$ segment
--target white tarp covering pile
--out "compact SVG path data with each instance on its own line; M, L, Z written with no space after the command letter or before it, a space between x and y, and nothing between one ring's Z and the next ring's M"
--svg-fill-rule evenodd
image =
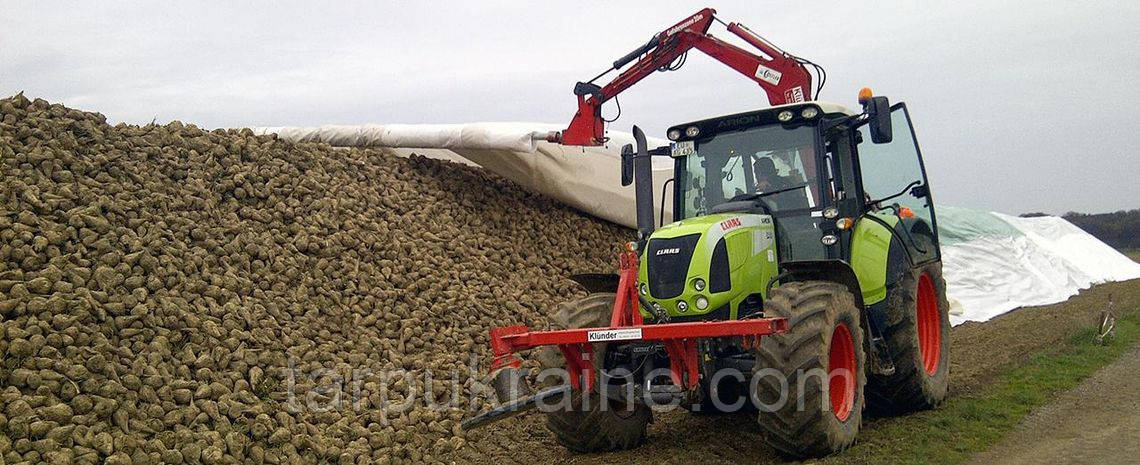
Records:
M333 146L346 147L436 148L443 149L479 149L500 150L529 153L536 150L538 139L545 139L547 132L560 129L554 126L529 123L493 122L487 123L453 124L374 124L353 126L341 125L328 125L317 127L276 127L256 128L255 133L275 133L283 139L300 142L322 142Z
M951 320L955 325L965 321L984 321L1018 307L1049 304L1063 301L1092 284L1140 278L1140 266L1114 249L1060 217L1023 218L939 205L937 212L945 278L952 309Z
M633 186L620 186L620 150L622 145L633 142L632 134L610 131L608 145L597 147L573 147L545 142L546 133L564 128L556 125L529 123L472 123L440 125L387 125L254 128L256 134L273 133L286 140L327 143L334 146L381 148L405 157L412 153L455 161L467 160L530 189L549 196L582 211L614 223L633 228L636 217ZM658 156L654 160L655 205L659 205L663 194L665 198L664 218L672 218L672 190L663 191L664 183L673 176L673 159ZM649 139L650 148L667 144L665 139Z
M974 210L939 206L937 212L952 323L986 320L1019 307L1060 302L1095 283L1140 278L1140 265L1063 219L1056 217L1020 218ZM545 134L561 126L530 123L476 123L444 125L397 125L325 126L313 128L256 128L255 133L275 133L286 140L324 142L334 146L379 148L402 156L413 154L474 163L520 184L597 217L633 228L635 216L634 189L620 186L620 146L632 142L632 135L611 130L609 143L603 147L569 147L545 142ZM672 217L672 192L661 188L672 175L672 159L654 159L655 206L665 197L665 218ZM651 148L668 142L656 138L650 141Z

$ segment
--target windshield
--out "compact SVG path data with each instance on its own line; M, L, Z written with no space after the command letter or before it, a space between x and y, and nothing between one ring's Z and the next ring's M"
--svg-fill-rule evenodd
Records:
M812 125L793 128L775 125L716 135L709 139L697 142L685 161L685 173L681 176L677 186L681 193L680 218L686 218L705 214L709 209L738 196L769 193L764 199L774 212L814 207L820 202L818 175L815 150L815 129Z

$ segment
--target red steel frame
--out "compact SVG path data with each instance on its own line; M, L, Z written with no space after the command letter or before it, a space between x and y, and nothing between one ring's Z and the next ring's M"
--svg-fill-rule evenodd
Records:
M626 249L620 256L620 279L610 327L573 329L549 331L531 331L526 326L520 325L495 328L489 332L494 357L490 371L511 367L520 369L521 361L515 354L521 351L543 346L558 346L566 360L571 386L575 389L593 390L596 382L590 334L597 331L627 330L640 333L639 337L627 337L619 340L625 342L636 340L649 341L662 341L670 360L670 374L674 384L689 389L695 388L699 382L699 358L696 341L703 338L740 337L745 347L757 345L761 336L785 332L787 328L786 318L763 318L739 320L644 324L638 305L636 283L638 260L635 252Z
M566 130L551 135L550 140L564 145L585 146L596 146L604 143L604 121L601 115L602 104L672 62L691 49L695 48L751 79L763 88L771 105L776 105L812 100L811 75L797 59L764 40L744 26L734 22L727 25L727 30L764 53L765 57L713 37L707 32L714 20L715 10L707 7L654 36L655 47L644 55L633 65L603 87L597 95L577 95L578 110Z

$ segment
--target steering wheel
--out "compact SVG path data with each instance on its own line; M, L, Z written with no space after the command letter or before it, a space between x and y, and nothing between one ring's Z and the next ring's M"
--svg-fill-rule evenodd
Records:
M735 195L721 204L721 205L735 202L747 201L751 200L756 202L764 212L765 214L772 215L773 213L771 206L762 198L765 194L761 193L744 193Z

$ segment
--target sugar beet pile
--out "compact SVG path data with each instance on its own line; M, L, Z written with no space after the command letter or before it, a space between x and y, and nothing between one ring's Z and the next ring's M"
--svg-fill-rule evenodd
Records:
M318 144L295 144L236 130L206 131L191 125L108 126L103 116L19 96L0 100L0 353L0 462L151 463L310 462L371 463L432 461L464 443L457 421L487 399L467 371L472 353L486 363L486 329L511 322L542 326L552 305L580 292L566 274L613 270L616 245L630 237L625 230L590 218L477 169L419 157L404 159L376 151L334 149ZM448 383L457 372L463 388L452 408L428 408L429 401L446 406L453 389L438 381L424 394L425 374ZM409 409L388 408L414 398ZM388 376L400 369L411 376Z

